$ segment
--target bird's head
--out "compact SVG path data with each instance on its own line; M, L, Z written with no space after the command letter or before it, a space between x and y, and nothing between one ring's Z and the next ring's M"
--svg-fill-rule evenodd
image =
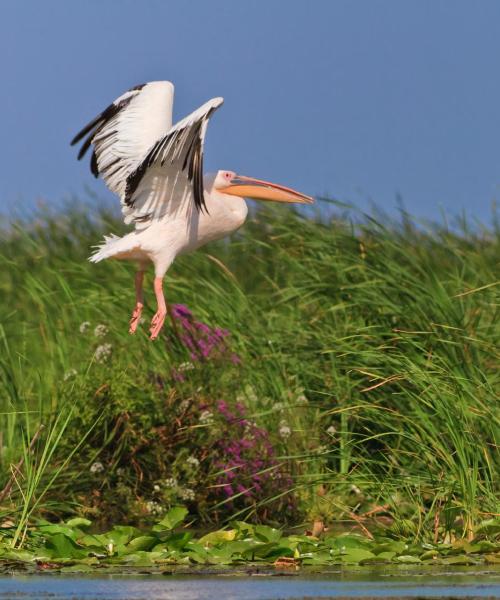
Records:
M239 175L231 171L219 170L213 181L213 189L220 193L225 194L258 200L292 203L310 204L313 203L313 198L300 193L292 189L276 184L246 176Z

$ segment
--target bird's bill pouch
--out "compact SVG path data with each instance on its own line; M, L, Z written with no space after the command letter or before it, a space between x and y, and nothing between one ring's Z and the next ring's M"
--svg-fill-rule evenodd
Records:
M237 175L230 181L229 186L223 188L220 191L227 194L259 200L290 203L313 204L313 198L289 188L269 182L249 177Z

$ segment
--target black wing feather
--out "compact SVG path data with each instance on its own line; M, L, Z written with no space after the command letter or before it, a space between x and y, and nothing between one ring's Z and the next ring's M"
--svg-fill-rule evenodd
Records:
M81 160L88 150L95 136L103 127L107 123L117 114L128 105L134 96L130 96L117 103L112 103L81 130L75 136L70 143L71 147L87 136L79 151L77 158ZM96 178L99 174L97 162L97 158L94 151L91 158L90 169ZM140 91L146 84L140 84L127 91Z
M204 120L205 122L217 108L213 108L208 111L203 119L196 123L168 134L154 145L136 170L127 177L125 196L124 201L127 206L132 207L133 203L132 198L148 168L152 165L166 148L170 145L175 149L184 136L191 135L191 139L186 149L182 162L182 170L187 170L188 180L192 181L194 202L197 210L207 212L204 195L203 180L203 153L201 132ZM162 166L167 158L163 156L161 162ZM171 162L175 161L173 156Z

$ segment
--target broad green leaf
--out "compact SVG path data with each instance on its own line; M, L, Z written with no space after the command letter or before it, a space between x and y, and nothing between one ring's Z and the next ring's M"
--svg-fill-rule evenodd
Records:
M449 565L474 565L479 563L471 557L466 555L461 555L459 556L456 555L452 556L443 557L438 561L442 564Z
M230 523L231 528L236 529L238 537L254 537L254 532L255 526L242 521L232 520Z
M81 534L72 527L66 524L51 524L49 525L44 525L39 528L41 532L44 536L50 537L56 534L62 534L75 540Z
M183 522L189 511L183 506L176 506L171 509L168 512L162 520L158 524L160 528L169 530L173 529Z
M379 543L375 543L370 546L370 550L378 555L383 552L393 552L396 554L402 554L407 548L407 544L402 541L391 541L389 542Z
M209 533L201 537L197 542L205 546L209 546L222 543L223 542L227 542L235 540L237 532L235 529L231 529L227 530L220 530Z
M372 552L363 548L351 547L342 552L340 557L343 563L359 564L362 561L376 557Z
M282 536L282 531L268 526L262 525L256 525L254 531L256 537L262 541L267 542L277 542Z
M130 526L115 526L112 530L102 535L108 540L107 544L111 543L115 545L124 545L131 541L134 538L141 536L141 532L138 528Z
M77 517L71 519L66 522L66 525L71 528L84 528L88 527L93 523L89 520L81 517Z
M24 562L33 562L38 555L25 550L15 549L11 550L4 555L4 558L12 560L18 560Z
M46 539L46 546L53 551L53 558L81 558L86 557L88 553L87 549L77 545L70 537L62 533L57 533Z
M439 552L436 550L428 550L426 551L420 555L420 559L423 560L433 559L434 557L439 556Z
M379 559L386 561L390 561L396 556L396 552L392 551L384 551L376 555L376 558Z
M251 549L259 545L255 541L251 540L235 540L235 541L224 543L223 548L233 556L242 556L244 552L246 552Z
M489 553L497 551L500 551L500 543L494 543L489 541L483 540L484 541L475 542L471 544L471 552L478 553Z
M495 553L497 554L485 554L484 556L484 560L489 564L500 564L500 553Z
M122 556L118 564L132 564L135 566L151 566L155 557L154 553L150 552L138 551L133 553ZM158 559L161 553L158 553Z
M475 530L475 534L481 534L494 535L500 532L500 517L493 517L495 518L488 519L481 522Z
M421 559L417 556L411 555L402 555L401 556L397 556L394 560L398 562L406 564L421 563Z
M156 537L144 535L145 536L140 536L133 539L126 545L125 550L126 554L133 553L139 551L148 551L152 549L156 545L158 541Z
M277 555L284 556L293 556L293 550L284 546L280 546L274 542L268 542L264 544L257 544L251 548L242 552L242 557L248 559L253 560L257 558L261 558L276 557Z
M336 561L330 554L329 552L325 551L320 551L311 556L309 556L301 560L301 564L305 566L318 565L322 565L331 564Z
M352 534L349 534L336 537L329 537L325 538L324 543L328 545L333 548L336 548L340 550L347 549L345 550L358 548L363 549L367 548L370 544L370 540L368 540L364 537Z
M175 533L169 535L162 543L170 550L180 550L184 549L186 545L192 538L192 533L187 531L183 532Z

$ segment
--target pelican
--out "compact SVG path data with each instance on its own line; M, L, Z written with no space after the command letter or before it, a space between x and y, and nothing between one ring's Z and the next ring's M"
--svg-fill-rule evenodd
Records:
M203 145L209 117L223 104L223 97L213 98L176 124L172 124L174 85L167 81L156 81L135 86L120 96L80 131L71 142L72 146L83 140L78 156L79 161L93 145L90 168L95 177L101 176L109 189L119 196L125 223L135 225L134 230L122 237L107 235L88 260L95 262L110 258L134 261L138 266L135 278L136 301L130 321L129 333L136 333L144 303L143 289L144 273L150 261L154 264L154 290L158 308L151 322L150 339L155 340L161 331L167 311L163 288L163 278L176 257L236 231L245 221L248 210L244 198L279 202L311 204L312 198L283 186L223 170L203 176Z

